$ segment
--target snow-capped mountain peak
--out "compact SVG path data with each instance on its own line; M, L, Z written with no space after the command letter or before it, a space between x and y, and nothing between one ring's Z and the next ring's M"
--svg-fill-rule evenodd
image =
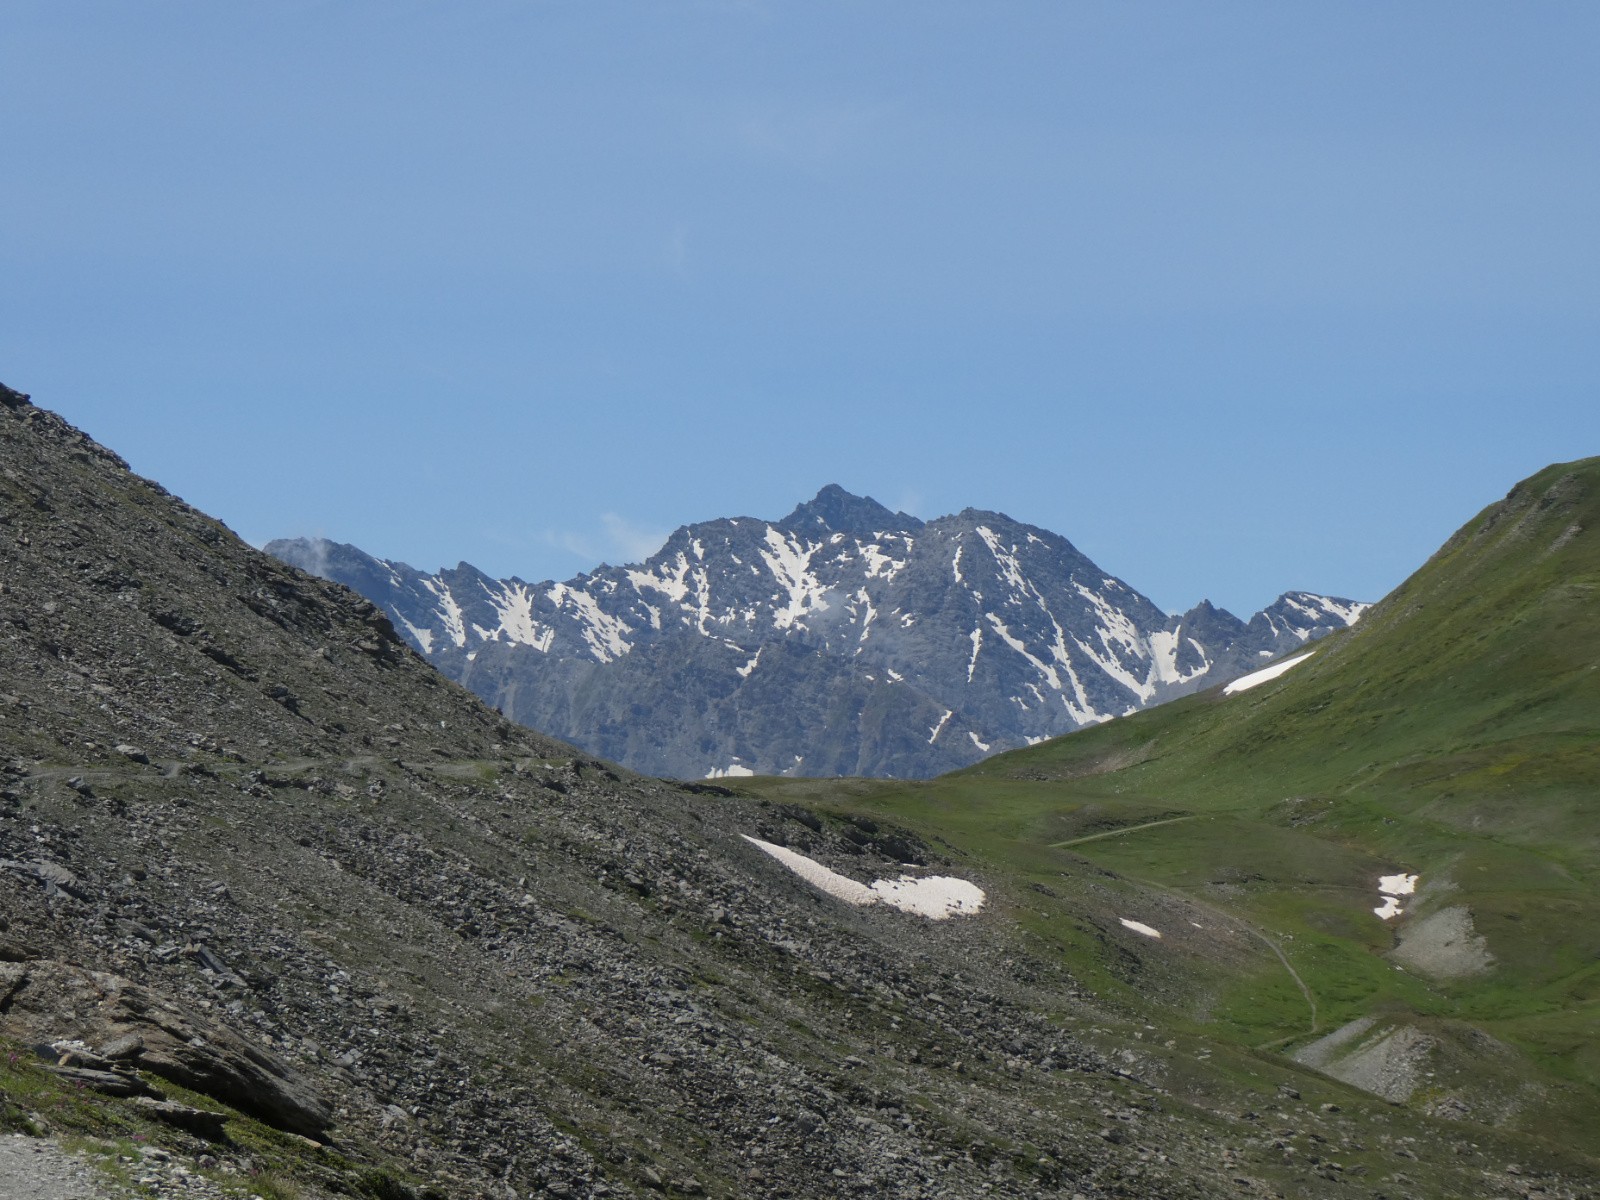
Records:
M1225 681L1359 618L1365 604L1291 591L1246 622L1206 602L1171 618L1131 586L1101 570L1060 535L976 508L925 522L830 484L781 520L721 519L680 528L644 563L598 569L561 583L491 578L465 563L432 575L325 540L278 541L267 549L293 564L352 586L385 609L408 639L441 668L517 719L639 769L685 777L738 770L779 773L927 775Z

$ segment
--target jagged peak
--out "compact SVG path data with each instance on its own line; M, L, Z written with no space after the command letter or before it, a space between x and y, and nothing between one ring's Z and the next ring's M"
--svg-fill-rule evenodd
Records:
M1032 540L1051 547L1054 552L1069 554L1084 563L1090 562L1070 540L1058 533L1017 519L999 511L967 507L954 514L938 518L929 524L954 533L959 533L980 527L988 528L998 536L1024 541Z
M281 559L287 551L291 553L297 550L329 550L338 548L347 549L356 549L320 536L311 537L279 538L270 540L262 548L265 552Z
M987 510L971 507L967 507L955 514L956 518L970 523L989 522L1012 524L1018 524L1015 520L1006 514L992 510Z
M1172 618L1172 628L1207 629L1225 628L1233 633L1244 630L1246 623L1230 611L1215 605L1208 599L1203 599L1185 612Z
M858 496L835 484L827 484L810 500L800 504L787 516L777 523L778 527L797 532L814 531L820 527L835 532L869 536L880 531L913 532L922 528L924 521L905 513L892 511L871 497Z

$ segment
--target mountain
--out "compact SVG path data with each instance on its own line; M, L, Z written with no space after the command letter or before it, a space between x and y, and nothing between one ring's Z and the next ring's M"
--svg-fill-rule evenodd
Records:
M1168 961L1192 964L1182 989L1133 985L1167 1014L1158 1023L1200 1022L1222 1041L1280 1054L1395 1104L1436 1114L1463 1129L1515 1129L1592 1156L1600 1151L1600 807L1600 458L1541 470L1475 517L1356 626L1234 684L986 761L926 785L859 785L838 803L850 811L928 831L1081 904L1078 890L1111 879L1136 881L1164 900L1124 914L1161 933ZM1250 965L1195 942L1222 921L1239 921L1272 956ZM1067 959L1085 961L1091 938L1068 923L1041 929ZM759 781L750 788L775 803L808 795L790 781ZM1486 1179L1463 1195L1537 1194L1525 1187L1503 1191ZM1102 996L1116 992L1116 979L1099 980Z
M258 553L21 393L0 389L0 1132L54 1137L122 1179L165 1195L428 1200L588 1197L1204 1197L1590 1195L1592 1122L1525 1129L1527 1109L1573 1085L1481 1043L1487 1077L1522 1106L1494 1125L1420 1103L1376 1099L1249 1037L1284 1011L1275 973L1291 955L1305 969L1331 940L1275 944L1242 876L1203 896L1106 867L1052 841L1179 796L1084 811L1081 744L1172 719L1164 707L997 760L994 772L916 783L740 779L752 792L642 778L510 723L432 669L361 596ZM1048 795L1055 824L1027 842L1028 805ZM1582 650L1583 606L1551 612ZM1276 879L1302 860L1264 857L1253 868ZM1356 970L1343 983L1357 996L1377 972ZM1526 541L1530 560L1553 550L1540 534ZM1255 1025L1237 998L1257 993Z
M554 733L633 769L680 778L753 774L924 777L1224 681L1356 620L1366 605L1302 592L1288 593L1247 623L1206 603L1176 618L1094 564L1064 538L995 513L971 509L926 523L831 484L778 522L736 517L682 527L644 564L601 568L563 583L492 579L466 563L431 575L325 540L274 540L266 550L294 566L353 587L386 611L410 643L450 676L520 723Z

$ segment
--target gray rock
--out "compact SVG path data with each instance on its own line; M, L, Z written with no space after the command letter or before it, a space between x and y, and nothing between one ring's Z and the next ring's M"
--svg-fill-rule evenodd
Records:
M0 1026L16 1034L78 1039L93 1044L117 1044L130 1062L151 1073L214 1098L286 1130L315 1138L327 1135L332 1113L303 1077L286 1064L221 1023L183 1011L126 978L103 972L90 972L56 960L26 964L26 986L12 1002Z
M133 1075L79 1066L47 1066L47 1071L64 1081L115 1097L153 1096L159 1097L160 1093L151 1088L144 1081Z
M226 1115L173 1102L144 1097L135 1101L142 1113L210 1140L220 1140L226 1137Z

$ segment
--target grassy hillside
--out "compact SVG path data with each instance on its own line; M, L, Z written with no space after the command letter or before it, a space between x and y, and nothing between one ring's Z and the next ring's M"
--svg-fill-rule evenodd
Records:
M1366 1057L1411 1077L1410 1103L1487 1122L1518 1124L1596 1148L1591 1115L1600 1108L1600 492L1600 458L1549 467L1479 514L1353 630L1321 642L1309 659L1276 679L1230 697L1217 690L1020 751L926 784L855 784L845 789L763 781L755 790L883 814L948 842L1035 892L1018 919L1130 1011L1158 1009L1225 1043L1302 1057L1373 1083L1339 1057L1387 1030L1401 1032ZM1400 918L1379 920L1378 877L1405 872L1420 876ZM1360 1018L1346 1046L1305 1047ZM1129 929L1123 917L1162 931L1160 941Z

